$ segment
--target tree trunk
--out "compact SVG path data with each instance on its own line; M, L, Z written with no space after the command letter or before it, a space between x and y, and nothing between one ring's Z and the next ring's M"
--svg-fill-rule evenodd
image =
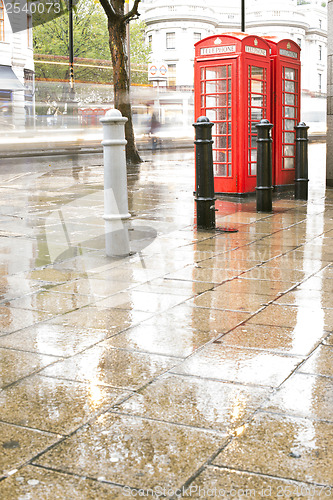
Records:
M125 125L125 136L127 141L126 150L126 159L128 163L138 163L142 161L136 147L133 127L131 106L130 97L130 84L128 59L126 47L126 23L121 19L114 19L108 19L109 42L113 68L114 103L115 108L119 110L128 120Z

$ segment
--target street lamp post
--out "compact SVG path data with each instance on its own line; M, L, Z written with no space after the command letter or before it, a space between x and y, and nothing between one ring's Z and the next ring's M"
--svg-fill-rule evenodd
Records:
M68 6L69 8L69 67L69 85L70 87L69 92L69 96L67 110L68 115L72 116L75 115L74 108L76 103L75 99L74 78L74 51L73 28L73 0L69 0Z
M241 31L244 32L245 32L245 0L241 0Z

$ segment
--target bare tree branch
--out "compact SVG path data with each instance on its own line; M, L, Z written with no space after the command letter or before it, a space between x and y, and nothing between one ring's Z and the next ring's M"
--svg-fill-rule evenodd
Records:
M135 0L132 9L126 14L123 17L124 22L126 22L133 18L138 18L140 14L138 12L138 6L141 0Z
M117 17L117 14L112 4L107 0L100 0L100 2L108 18L111 17L111 18L116 17Z

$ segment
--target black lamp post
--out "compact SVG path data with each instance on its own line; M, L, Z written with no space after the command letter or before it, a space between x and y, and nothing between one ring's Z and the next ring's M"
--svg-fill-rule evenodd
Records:
M241 31L244 32L245 32L245 0L241 0Z

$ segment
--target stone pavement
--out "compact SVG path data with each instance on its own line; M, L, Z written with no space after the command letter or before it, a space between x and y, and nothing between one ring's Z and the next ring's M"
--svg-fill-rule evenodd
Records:
M102 155L95 155L3 161L0 165L0 250L1 254L0 309L0 500L167 498L333 498L333 265L333 190L325 190L324 144L310 145L310 171L309 202L296 201L289 195L274 196L273 214L256 213L254 198L217 200L217 232L197 231L194 224L193 177L193 152L156 153L138 167L129 169L129 206L132 216L130 232L133 255L123 259L105 258L103 231L103 178Z

